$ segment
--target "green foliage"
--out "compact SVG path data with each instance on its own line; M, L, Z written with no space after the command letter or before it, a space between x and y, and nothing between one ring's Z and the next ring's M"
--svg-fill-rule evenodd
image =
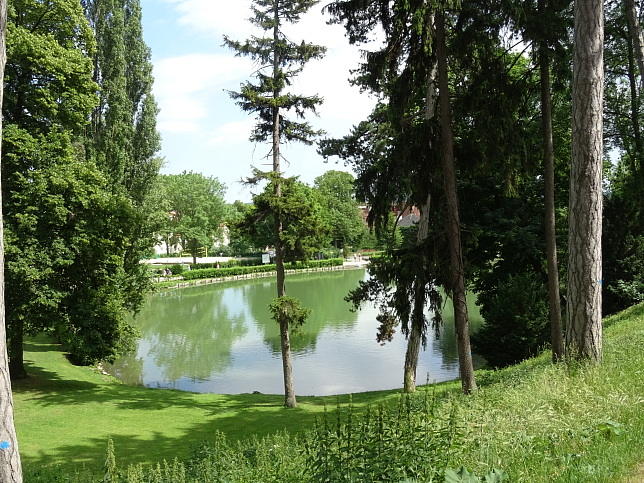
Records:
M472 338L473 347L477 354L483 356L491 367L503 367L537 355L548 343L550 339L549 313L547 301L547 289L542 279L530 272L514 275L510 275L507 280L499 280L492 293L480 294L479 299L484 323Z
M489 473L480 478L474 474L469 472L464 466L455 471L451 468L445 469L445 483L501 483L509 479L509 475L504 470L494 469Z
M636 180L632 179L625 186L615 181L613 192L606 196L604 204L603 239L603 282L605 289L603 293L603 310L606 314L610 314L644 300L644 237L642 233L640 220L644 219L644 207L640 206L641 192L634 191L632 185L636 184Z
M285 261L308 261L318 252L328 246L330 229L323 214L323 209L314 191L296 178L283 178L272 173L256 173L257 181L267 178L269 182L261 193L253 196L253 206L235 226L236 232L251 236L256 246L274 246L274 217L278 214L282 222L282 226L279 237L282 247ZM275 196L275 185L280 184L280 196Z
M128 347L133 331L125 320L125 311L135 308L149 282L147 272L135 256L136 263L127 264L134 243L131 235L139 228L139 214L126 196L109 184L107 177L86 154L81 136L85 132L90 113L97 105L98 86L92 79L92 57L96 52L96 42L78 1L64 0L54 3L18 0L11 4L5 91L2 184L5 214L7 252L6 279L16 281L7 291L7 322L13 343L11 356L12 374L20 376L22 372L22 334L44 329L54 330L67 345L73 360L87 363L103 358L112 359Z
M104 476L103 481L106 483L118 482L118 472L115 453L114 444L112 438L109 438L106 453L106 458L103 470L104 470Z
M296 24L304 14L319 1L317 0L278 1L272 0L254 0L252 7L254 16L249 21L265 32L266 37L254 37L243 42L235 41L224 35L224 44L236 52L240 56L247 56L257 63L258 67L255 72L256 84L248 81L241 85L239 91L229 91L230 96L237 101L237 105L244 111L257 116L257 123L250 137L250 141L261 142L272 140L276 134L280 143L296 141L308 144L323 132L312 129L308 122L297 122L284 114L293 111L296 118L303 118L306 111L314 111L323 100L318 96L306 96L283 92L291 84L307 62L323 57L326 48L306 42L294 42L282 30L283 25L287 23ZM275 118L278 122L278 131L275 133ZM272 154L279 158L279 153Z
M320 202L323 208L323 214L327 219L327 223L331 228L332 241L335 247L355 246L359 244L365 232L365 228L363 224L361 211L355 198L354 189L354 178L350 173L331 170L316 178L313 186L320 194Z
M96 45L92 32L85 20L78 0L60 0L53 6L37 0L10 0L8 9L7 58L3 104L4 123L18 125L33 135L47 132L55 126L79 134L86 121L88 113L96 104L96 86L91 77L92 66L89 56L95 51Z
M311 481L328 482L348 481L353 482L401 481L408 477L420 481L433 481L440 477L444 468L448 465L460 444L460 433L454 413L446 417L437 416L435 403L428 391L420 397L404 396L400 398L397 408L381 406L376 410L369 409L364 415L354 414L352 406L342 414L338 409L337 422L333 423L325 411L323 419L318 423L305 442L307 465L311 474Z
M185 172L178 175L163 175L160 179L165 199L164 208L169 208L166 212L166 228L162 231L177 237L180 241L182 247L192 253L195 263L197 254L201 247L211 248L215 240L221 236L221 226L226 218L228 210L224 200L225 186L213 177L207 177L199 173Z
M219 278L241 276L251 274L275 272L276 268L275 264L270 264L247 266L237 266L225 267L223 265L219 268L206 268L202 269L198 268L188 271L184 270L182 275L184 280L194 280L208 278ZM311 260L304 262L300 261L289 264L287 268L295 270L318 269L328 267L342 266L344 259L331 259L315 261Z
M297 331L306 321L312 309L301 307L299 300L288 296L283 296L275 299L269 304L269 310L271 311L273 320L281 325L283 324L290 329Z

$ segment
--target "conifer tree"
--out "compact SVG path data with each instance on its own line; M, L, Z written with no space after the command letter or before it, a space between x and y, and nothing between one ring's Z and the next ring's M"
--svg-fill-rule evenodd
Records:
M319 0L255 0L252 5L253 16L249 22L264 31L264 37L252 37L240 43L224 35L224 44L236 52L238 56L248 56L260 66L254 75L255 81L242 83L240 91L230 93L242 110L257 117L257 122L249 140L256 142L267 142L271 143L272 177L276 199L281 198L281 158L280 147L282 143L295 141L310 145L321 132L313 129L310 124L287 116L290 112L302 120L306 112L314 112L322 100L318 95L306 96L291 93L288 88L293 78L299 74L308 61L321 58L326 51L324 47L304 42L294 43L283 30L287 24L296 24L304 13L317 4ZM285 406L296 407L290 354L289 317L278 317L280 329L285 392ZM281 238L283 227L282 216L278 208L274 215L274 229L275 260L277 275L277 294L279 300L286 296L283 245Z
M596 0L576 0L574 10L575 21L573 51L572 116L572 152L569 230L568 291L568 322L566 330L566 357L599 362L602 358L602 260L601 233L602 229L603 109L604 83L603 52L604 33L603 22L603 2Z

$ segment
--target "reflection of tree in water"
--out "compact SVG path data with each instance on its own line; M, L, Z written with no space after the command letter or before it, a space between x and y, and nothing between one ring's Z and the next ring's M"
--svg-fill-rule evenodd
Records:
M106 364L105 366L108 372L125 383L131 385L143 385L143 368L144 360L142 357L138 357L136 353L130 353L119 358L114 365Z
M243 337L248 331L243 313L231 315L230 309L223 299L224 290L213 290L213 286L178 290L159 293L146 308L145 317L141 317L138 325L144 336L151 344L149 355L161 369L166 380L171 381L186 377L196 380L207 380L212 373L222 372L232 364L231 354L233 343Z
M440 328L440 335L432 341L432 346L435 351L441 353L443 358L442 367L447 370L455 369L458 365L458 351L457 347L454 322L453 307L451 303L443 303L442 316L443 323ZM468 291L467 298L468 315L470 326L470 334L475 333L483 322L479 308L476 304L476 295ZM474 365L479 368L482 364L482 359L474 354Z
M302 328L300 333L295 332L291 336L291 347L293 355L301 355L315 350L318 337L323 330L348 328L354 326L357 321L357 313L350 311L351 305L343 299L348 293L358 285L358 281L364 278L365 270L340 270L325 272L315 272L288 275L286 281L286 291L289 296L299 299L302 307L307 307L311 309L311 314ZM279 355L281 351L279 331L279 325L272 320L268 305L273 298L273 291L260 287L249 286L246 292L248 305L259 330L263 335L263 340L274 355Z

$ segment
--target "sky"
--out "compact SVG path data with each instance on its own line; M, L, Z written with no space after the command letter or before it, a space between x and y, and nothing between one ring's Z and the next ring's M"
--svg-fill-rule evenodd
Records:
M227 186L226 201L251 201L252 190L239 181L252 174L252 167L270 171L269 145L251 143L248 138L255 123L254 117L242 111L226 91L236 91L244 81L251 80L255 67L250 58L236 57L234 52L223 46L223 34L234 40L242 41L253 35L263 37L263 31L249 23L251 0L141 0L144 39L151 50L154 69L154 94L160 110L157 127L162 137L161 155L166 160L161 173L174 175L188 170L216 178ZM305 95L321 95L325 101L318 109L318 117L311 113L305 118L316 129L323 129L328 137L338 138L348 134L352 126L366 119L375 104L375 99L349 84L350 70L356 68L360 61L360 48L349 45L342 26L325 24L328 17L321 13L324 0L287 30L289 37L298 43L303 40L327 47L325 59L309 62L294 82L293 91ZM281 148L286 161L282 161L282 169L286 176L299 176L302 181L312 185L316 177L331 169L351 171L340 161L332 160L327 163L316 152L315 145L290 144Z

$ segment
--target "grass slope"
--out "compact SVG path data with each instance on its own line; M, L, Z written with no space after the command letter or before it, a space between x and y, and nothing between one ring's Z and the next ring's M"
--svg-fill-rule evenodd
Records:
M456 411L462 436L461 447L451 467L465 466L480 476L497 467L508 472L511 481L548 482L570 482L643 481L636 469L644 459L644 303L605 320L604 359L600 366L570 367L549 364L549 353L502 371L478 371L480 390L472 396L462 396L457 381L437 385L437 395L445 412ZM254 394L228 396L190 393L126 386L90 368L71 366L57 347L42 337L29 344L27 356L31 378L14 384L16 421L23 464L27 472L42 465L62 465L69 469L80 463L97 470L102 466L108 436L113 438L119 465L186 458L195 445L221 431L231 439L268 435L283 430L298 432L309 427L326 406L331 407L348 402L348 397L299 397L297 410L282 409L283 397ZM353 406L357 408L398 400L398 390L353 395Z

